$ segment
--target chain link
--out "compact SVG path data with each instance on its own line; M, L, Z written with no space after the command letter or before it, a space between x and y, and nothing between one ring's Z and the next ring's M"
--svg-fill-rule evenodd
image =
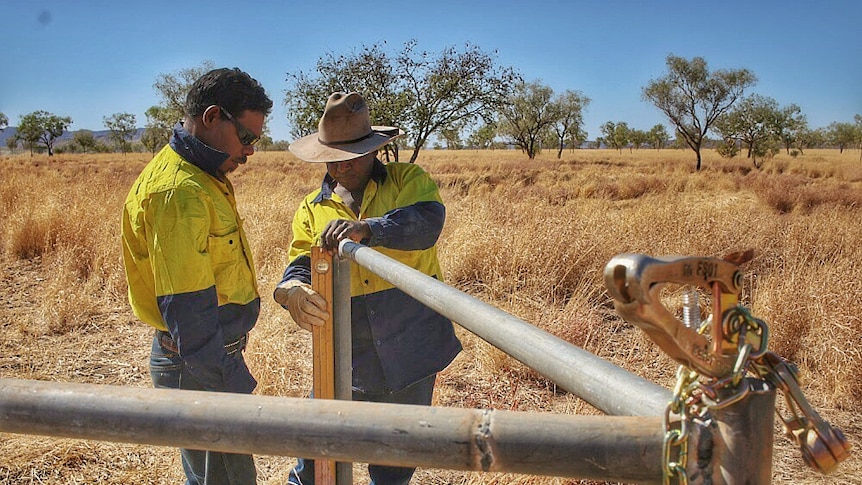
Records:
M670 485L675 477L681 485L688 484L688 479L686 471L690 431L689 424L694 416L702 417L710 410L720 409L731 405L741 400L748 394L749 388L740 384L748 369L752 355L762 356L765 345L766 326L763 322L755 318L743 307L737 307L721 324L738 335L738 357L731 374L721 378L711 378L701 381L704 376L684 366L679 366L672 400L668 405L664 416L663 465L663 485ZM679 429L675 428L670 419L674 414L679 416ZM711 322L711 318L699 328L698 332L704 334ZM757 349L745 336L753 336L757 342Z
M668 405L664 416L663 465L663 484L670 485L675 477L681 485L689 483L686 471L690 430L689 424L695 416L702 417L712 410L721 409L738 402L748 395L749 386L741 385L746 374L750 373L773 384L785 397L790 416L780 416L784 424L786 435L800 446L806 464L823 473L828 473L849 455L850 445L840 430L832 427L816 413L804 397L798 384L798 371L794 365L766 348L768 329L764 322L752 316L746 308L738 306L727 312L722 324L727 332L736 334L738 356L732 371L728 376L707 378L684 366L679 367L672 400ZM672 414L680 416L678 428L671 422ZM706 322L699 331L703 332L710 322Z
M677 383L674 390L673 397L665 411L663 422L665 430L663 444L663 485L670 485L674 477L678 479L677 484L686 485L688 481L686 470L688 453L689 429L688 424L692 419L691 408L692 391L696 388L698 374L681 365L677 371ZM678 428L674 425L671 419L672 415L680 416Z

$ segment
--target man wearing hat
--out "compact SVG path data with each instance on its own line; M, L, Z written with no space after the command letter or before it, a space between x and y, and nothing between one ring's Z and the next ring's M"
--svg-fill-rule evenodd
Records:
M292 223L293 237L289 253L289 264L274 294L275 300L287 309L299 327L310 331L313 325L321 325L328 316L324 299L311 289L310 251L315 244L332 251L337 249L339 241L348 238L374 248L380 252L435 278L443 279L435 245L443 227L446 214L436 184L420 166L407 163L383 163L377 159L377 150L404 134L399 128L371 126L367 103L360 94L335 92L328 99L317 132L295 141L288 149L299 158L310 163L325 163L327 172L321 185L301 202ZM451 322L368 270L353 263L351 267L351 301L353 369L353 400L407 404L430 405L437 373L446 367L462 349ZM368 465L373 485L408 484L415 470L411 468ZM314 463L300 458L290 477L290 484L314 484Z

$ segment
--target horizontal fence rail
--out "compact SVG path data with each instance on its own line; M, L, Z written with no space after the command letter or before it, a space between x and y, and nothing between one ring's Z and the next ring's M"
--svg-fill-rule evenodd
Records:
M642 378L482 301L477 299L365 246L349 240L342 240L338 253L380 276L425 305L452 320L481 338L544 376L563 388L585 400L608 415L663 416L672 395L669 390Z
M253 454L299 456L392 465L493 472L504 472L640 483L661 483L662 426L660 417L577 416L506 411L417 406L190 391L36 381L0 378L0 431Z

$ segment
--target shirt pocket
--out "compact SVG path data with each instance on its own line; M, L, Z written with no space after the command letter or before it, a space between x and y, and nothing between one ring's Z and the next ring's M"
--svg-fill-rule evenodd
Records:
M246 305L257 296L255 284L249 262L245 256L239 230L220 236L210 235L208 239L208 245L218 298L219 306L231 303Z

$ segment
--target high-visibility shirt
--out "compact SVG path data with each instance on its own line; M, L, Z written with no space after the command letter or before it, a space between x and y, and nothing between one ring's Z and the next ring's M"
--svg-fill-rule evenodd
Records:
M170 332L189 371L207 390L242 392L252 392L256 383L246 366L227 355L223 345L244 335L254 327L261 307L251 251L238 213L232 184L225 178L221 181L213 171L227 156L203 144L178 125L170 144L164 147L143 170L131 188L125 202L122 221L123 254L131 306L136 316L157 329Z
M365 189L359 215L355 214L333 190L336 182L327 174L321 186L303 200L295 214L292 226L293 238L289 253L290 263L283 276L282 282L296 279L310 283L310 248L318 244L323 230L329 221L336 219L365 220L373 235L362 243L425 274L443 280L435 244L444 224L445 210L436 184L419 165L404 163L383 164L376 160L371 179ZM462 349L451 321L422 304L370 271L352 262L350 268L351 280L353 387L372 393L398 390L444 369Z

